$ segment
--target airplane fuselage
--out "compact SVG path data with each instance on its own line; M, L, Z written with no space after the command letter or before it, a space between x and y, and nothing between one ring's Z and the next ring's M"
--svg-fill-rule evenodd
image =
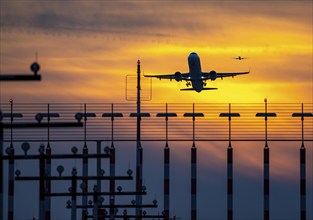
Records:
M198 92L201 92L202 89L204 84L202 78L202 72L201 68L200 59L198 55L196 53L192 52L188 57L189 73L189 75L191 79L191 83L194 90Z

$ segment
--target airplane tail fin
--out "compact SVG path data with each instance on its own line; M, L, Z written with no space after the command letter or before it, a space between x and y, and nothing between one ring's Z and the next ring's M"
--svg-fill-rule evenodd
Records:
M195 91L195 89L191 88L184 88L179 90L183 91ZM201 90L217 90L217 88L204 88Z

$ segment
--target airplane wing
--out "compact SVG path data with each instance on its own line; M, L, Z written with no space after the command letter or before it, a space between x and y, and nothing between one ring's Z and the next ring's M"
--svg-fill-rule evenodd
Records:
M249 74L251 72L249 71L245 72L241 72L229 73L217 73L217 74L216 78L220 78L223 79L225 77L233 77L239 75Z
M239 75L249 74L250 72L251 71L243 72L231 72L233 73L226 72L222 73L218 73L214 71L210 71L212 72L203 72L202 75L202 80L210 80L208 79L215 80L216 78L220 78L223 79L225 77L233 77Z
M193 88L183 88L179 90L183 91L195 91L195 89ZM213 88L205 87L206 88L202 88L202 90L217 90L217 88Z
M186 81L190 80L190 78L189 73L182 73L176 72L175 74L171 74L155 75L144 75L144 77L148 77L157 78L161 80L162 79L166 79L173 80L171 79L180 80L178 81L186 80Z

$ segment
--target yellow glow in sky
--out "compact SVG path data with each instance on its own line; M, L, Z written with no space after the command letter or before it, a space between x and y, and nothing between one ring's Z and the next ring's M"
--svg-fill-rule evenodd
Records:
M176 3L171 1L160 4L131 2L122 8L118 2L107 4L95 3L86 4L50 3L45 6L37 2L3 2L1 17L2 22L1 41L1 74L27 72L30 64L35 58L35 53L39 52L38 61L41 65L43 80L39 83L24 84L16 83L1 83L1 99L6 100L12 96L17 100L25 100L24 94L27 94L26 100L35 101L40 95L62 101L86 100L116 102L125 101L125 75L136 74L136 61L140 58L142 73L148 74L188 72L187 58L190 52L196 52L200 57L203 71L213 70L223 72L244 71L251 70L251 74L227 79L206 82L208 87L218 87L217 91L189 92L181 92L179 88L186 88L185 83L153 80L153 102L261 102L265 96L273 102L312 102L312 12L312 3L306 1L295 4L291 2L251 2L244 4L205 2L184 2ZM232 60L237 56L249 57L242 61ZM73 12L79 9L84 9L80 17Z

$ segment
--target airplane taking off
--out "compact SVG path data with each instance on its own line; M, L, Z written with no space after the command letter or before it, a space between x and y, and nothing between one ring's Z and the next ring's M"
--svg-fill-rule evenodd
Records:
M241 60L246 59L248 58L239 56L232 59L234 59Z
M182 81L186 81L186 85L187 87L192 86L192 88L185 88L180 90L182 91L186 91L194 90L198 92L200 92L203 90L214 90L218 88L211 88L205 87L206 85L206 80L210 80L213 81L218 78L224 79L222 78L227 77L233 77L237 75L247 74L251 71L245 72L221 73L217 73L217 72L213 70L209 72L202 72L201 68L200 59L198 55L196 53L192 52L188 57L189 72L187 73L176 72L175 74L157 75L143 75L146 77L152 77L160 79L167 79L171 80L174 79L178 82Z

